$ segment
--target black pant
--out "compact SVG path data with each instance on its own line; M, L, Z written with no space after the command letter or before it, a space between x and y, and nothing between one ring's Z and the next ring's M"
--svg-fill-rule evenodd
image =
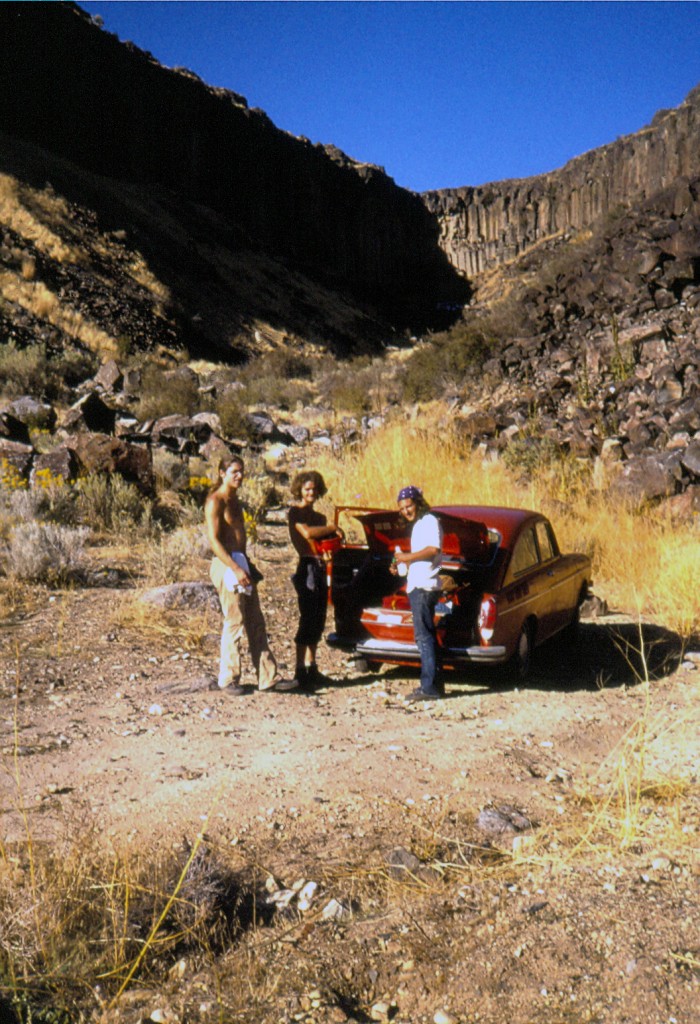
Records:
M307 646L315 646L322 636L326 621L328 590L325 566L317 558L303 556L300 560L292 581L297 593L300 617L298 630L294 640L296 644Z

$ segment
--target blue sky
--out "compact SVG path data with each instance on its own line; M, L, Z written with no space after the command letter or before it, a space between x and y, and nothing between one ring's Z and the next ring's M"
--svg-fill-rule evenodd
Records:
M210 85L226 87L245 96L250 106L262 108L279 128L321 143L333 143L355 159L382 165L398 184L416 191L471 185L553 171L573 157L645 126L659 109L677 106L700 80L700 2L504 2L381 2L295 2L224 0L218 2L90 0L80 6L103 19L105 29L150 51L164 65L189 67Z

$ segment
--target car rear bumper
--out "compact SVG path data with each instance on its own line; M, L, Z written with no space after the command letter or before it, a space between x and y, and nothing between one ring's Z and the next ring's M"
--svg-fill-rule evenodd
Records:
M355 652L369 660L420 664L420 654L416 644L372 638L359 641L348 641L332 632L327 638L329 646ZM463 648L440 648L441 660L448 664L468 663L491 664L503 664L507 659L507 650L505 646L498 645L486 647L476 645Z

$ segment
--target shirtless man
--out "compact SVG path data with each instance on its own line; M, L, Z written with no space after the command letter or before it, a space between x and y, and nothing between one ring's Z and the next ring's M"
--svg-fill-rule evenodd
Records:
M275 660L269 648L266 628L255 584L246 555L246 534L242 508L237 493L244 477L244 463L237 455L222 458L219 467L219 484L210 492L205 504L205 519L208 537L213 553L210 575L219 595L224 619L221 640L220 665L218 688L236 696L244 694L246 689L240 684L241 669L240 646L243 632L247 637L260 691L285 691L295 689L298 685L297 680L286 680L279 677Z

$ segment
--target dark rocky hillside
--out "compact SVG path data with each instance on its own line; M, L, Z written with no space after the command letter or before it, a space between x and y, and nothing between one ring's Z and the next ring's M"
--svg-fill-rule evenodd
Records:
M544 449L569 452L584 459L598 459L616 472L616 485L622 495L636 501L671 498L680 512L700 509L700 178L681 178L651 198L601 220L594 229L535 246L511 264L484 277L475 302L465 316L467 325L495 324L502 334L479 373L461 392L468 405L477 395L476 412L466 414L463 427L480 443L502 449L515 440L533 458Z
M417 195L397 187L381 168L355 162L333 147L318 146L276 128L262 110L250 109L241 95L208 86L189 70L163 68L152 56L102 30L75 5L60 3L7 3L0 8L0 130L42 148L103 179L101 202L89 201L109 227L128 227L106 181L147 194L146 205L156 204L179 227L186 254L178 253L175 261L184 273L206 290L212 277L206 255L213 245L226 250L232 258L273 259L278 265L277 273L299 274L361 308L371 308L386 334L392 325L418 327L432 322L438 301L466 301L468 288L438 246L438 224ZM139 242L171 290L180 288L180 275L166 276L171 267L161 254L171 239L157 235ZM297 307L287 319L281 312L273 326L292 331L301 312ZM71 193L72 201L85 201L84 192ZM31 183L44 185L40 171Z
M514 452L524 464L552 451L598 461L632 500L669 500L688 514L700 503L700 91L696 88L676 110L658 112L648 126L538 178L416 195L397 187L381 168L358 163L336 149L290 136L237 94L209 87L186 69L165 69L151 56L105 32L75 5L66 3L0 4L0 343L24 349L40 343L49 354L71 351L64 405L76 399L70 388L93 378L100 361L141 351L236 363L270 349L329 351L340 357L379 351L389 342L423 336L418 349L432 396L451 399L463 431L486 449ZM439 354L473 331L482 331L487 343L460 378L444 379Z

